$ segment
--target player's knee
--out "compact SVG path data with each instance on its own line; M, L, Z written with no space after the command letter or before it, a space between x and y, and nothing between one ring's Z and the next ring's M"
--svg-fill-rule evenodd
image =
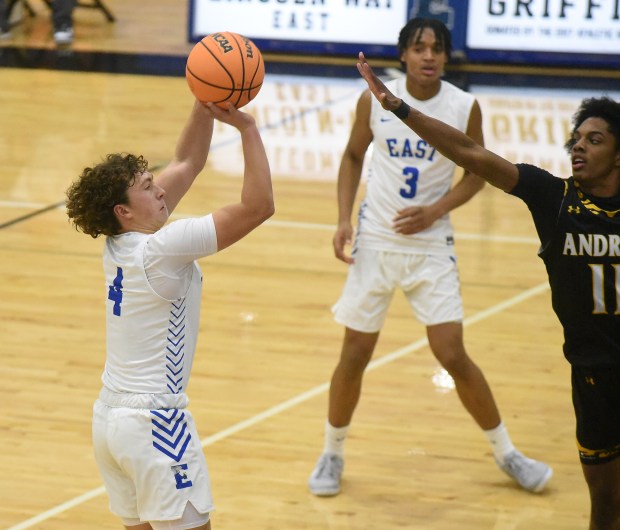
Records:
M476 367L472 360L468 357L464 350L458 349L448 351L436 356L443 368L454 378L460 379L467 378Z
M340 363L345 370L347 372L353 375L358 375L365 370L372 356L372 349L362 348L350 348L343 351Z

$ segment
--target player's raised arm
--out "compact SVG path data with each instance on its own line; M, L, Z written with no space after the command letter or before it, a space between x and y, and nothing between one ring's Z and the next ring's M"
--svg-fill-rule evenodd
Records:
M174 156L170 163L162 170L157 179L157 184L166 191L165 200L170 213L174 210L179 202L192 185L195 179L205 166L209 151L213 132L213 115L200 102L196 100L185 125L180 135L175 148Z
M358 70L367 83L372 94L381 104L383 108L393 113L415 132L445 156L453 161L458 165L483 178L491 184L505 191L512 191L518 180L518 171L515 165L481 146L468 136L460 131L441 121L430 117L416 109L410 107L401 99L393 95L373 71L361 51L357 65Z
M242 143L244 160L244 178L239 202L225 206L213 212L213 218L216 226L218 246L219 251L236 242L273 215L275 211L269 163L261 136L254 119L250 114L238 110L230 102L226 111L212 103L207 103L208 111L212 113L215 118L234 127L239 131Z

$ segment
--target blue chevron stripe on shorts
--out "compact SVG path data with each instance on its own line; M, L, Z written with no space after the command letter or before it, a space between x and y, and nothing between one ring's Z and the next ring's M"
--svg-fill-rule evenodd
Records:
M176 462L181 460L191 439L191 435L187 428L187 420L184 413L178 409L161 409L150 411L151 415L153 442L153 446Z

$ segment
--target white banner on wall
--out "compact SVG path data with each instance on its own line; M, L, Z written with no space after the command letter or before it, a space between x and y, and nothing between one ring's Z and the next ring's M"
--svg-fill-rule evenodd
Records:
M194 0L191 28L193 36L202 36L221 31L234 31L250 38L343 43L364 43L382 45L395 45L401 28L407 20L407 0Z
M336 181L341 159L354 121L356 105L359 97L367 85L360 79L327 78L280 75L268 75L258 96L243 109L254 116L261 130L274 179ZM534 164L559 177L569 177L572 173L570 158L564 147L572 128L571 118L578 108L583 98L607 96L620 102L620 91L556 89L473 85L470 89L480 103L486 147L510 161ZM209 156L209 164L219 172L239 178L239 160L243 157L238 132L228 125L216 121L216 140ZM362 176L368 175L365 167Z
M607 96L620 101L620 93L616 92L540 89L520 87L511 88L499 87L471 86L470 90L476 97L482 109L485 144L487 148L514 163L529 163L543 168L559 177L569 177L572 173L570 158L564 146L569 137L573 127L572 118L584 98Z
M359 78L348 79L276 75L268 75L259 95L243 109L252 114L260 128L274 179L335 181L343 152L346 146L354 118L357 100L367 85ZM239 176L239 162L243 155L238 133L231 127L220 122L215 123L217 140L209 157L210 165L219 172Z
M545 52L611 54L618 54L620 64L620 0L470 0L468 11L467 46L472 49L509 50Z

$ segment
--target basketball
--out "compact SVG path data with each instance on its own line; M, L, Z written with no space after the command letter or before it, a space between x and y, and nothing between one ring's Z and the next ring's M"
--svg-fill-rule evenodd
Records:
M186 67L186 79L191 91L198 100L204 103L211 102L225 109L226 102L231 102L236 108L240 108L247 104L257 95L263 84L265 70L262 56L259 50L251 40L241 35L231 32L219 32L208 35L195 45L188 57Z

